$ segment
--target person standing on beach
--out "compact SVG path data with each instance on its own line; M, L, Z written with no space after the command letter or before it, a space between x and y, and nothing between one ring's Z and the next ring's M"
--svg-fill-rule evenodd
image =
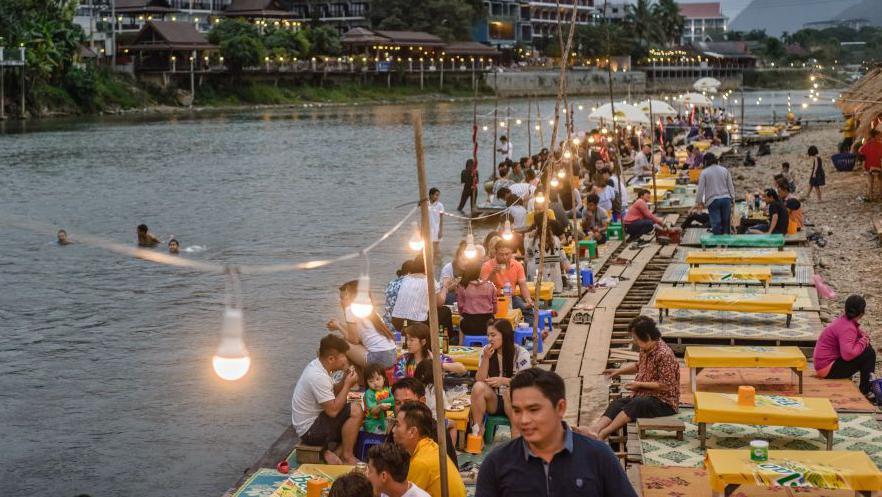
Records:
M457 210L462 213L467 201L474 200L477 194L478 174L474 159L468 159L466 162L465 167L461 172L461 176L460 180L463 186L462 189L461 198Z
M700 174L695 201L696 207L706 206L708 211L711 229L714 235L725 234L731 234L731 215L735 194L734 184L730 172L725 167L718 163L716 155L709 153L704 156L704 168Z
M882 141L878 130L872 129L869 134L869 138L860 148L858 154L864 157L865 163L864 167L868 177L866 201L880 200L882 196Z
M435 261L440 263L441 259L439 256L440 252L440 242L443 237L443 215L445 211L443 204L440 201L440 190L434 187L429 190L429 224L430 238L433 245L433 251Z
M818 148L813 145L808 148L808 155L812 163L812 168L809 183L810 183L810 187L806 200L811 196L812 189L817 192L817 199L820 203L822 200L821 187L825 185L825 172L824 172L822 159L820 158Z
M505 135L500 136L500 145L497 150L502 156L503 161L507 160L510 161L512 157L513 153L513 148L511 143Z

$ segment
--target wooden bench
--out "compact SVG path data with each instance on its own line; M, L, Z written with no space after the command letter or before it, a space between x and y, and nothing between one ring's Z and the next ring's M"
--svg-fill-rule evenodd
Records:
M318 464L322 463L322 447L309 445L300 443L295 446L296 452L296 459L299 464L310 464L308 463Z
M655 306L659 311L659 323L663 323L663 316L668 315L670 309L722 311L781 314L787 314L786 326L790 327L796 296L780 294L755 294L731 292L723 293L702 292L682 289L665 287L660 289L655 298Z
M700 237L700 243L701 247L763 247L776 248L782 251L785 244L785 240L784 235L778 234L754 234L732 235L723 235L705 234Z
M647 430L675 432L675 436L678 441L684 441L685 424L675 417L671 416L666 417L650 418L638 418L637 425L639 436L643 439Z
M696 283L721 284L733 281L760 281L767 290L772 280L772 272L770 267L766 266L706 266L697 268L694 267L689 269L687 275L687 282L694 286Z
M785 367L790 369L798 376L799 393L803 393L803 373L807 366L807 359L799 347L791 346L688 346L685 351L684 362L690 370L690 382L692 392L697 391L697 376L704 368L768 368Z
M798 255L795 251L790 250L774 251L714 250L695 250L689 252L686 256L685 262L692 267L704 264L758 265L762 266L775 265L789 265L791 269L791 274L795 275Z

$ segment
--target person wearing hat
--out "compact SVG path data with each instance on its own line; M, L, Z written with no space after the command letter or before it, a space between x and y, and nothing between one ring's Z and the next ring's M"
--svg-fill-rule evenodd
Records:
M730 173L726 168L719 164L715 154L708 153L703 158L704 168L700 175L697 190L695 204L697 208L706 207L708 211L711 230L715 235L731 233L731 218L735 195L734 184Z

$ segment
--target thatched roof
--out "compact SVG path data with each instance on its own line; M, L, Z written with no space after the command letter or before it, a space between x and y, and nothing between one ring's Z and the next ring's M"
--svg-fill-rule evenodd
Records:
M183 50L199 50L216 48L216 46L209 43L205 37L195 29L193 24L184 22L148 21L141 30L133 41L131 45L121 47L132 50L156 51Z
M845 115L854 114L860 123L857 133L861 135L867 135L874 120L882 115L882 68L875 68L845 91L836 103Z

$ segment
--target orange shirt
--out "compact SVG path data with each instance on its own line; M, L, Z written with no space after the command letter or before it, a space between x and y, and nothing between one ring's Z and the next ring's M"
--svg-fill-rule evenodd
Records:
M525 272L523 266L520 262L513 259L509 261L507 268L501 271L497 270L498 264L495 259L491 259L483 263L481 273L481 279L488 280L492 282L498 290L502 290L506 282L510 283L513 292L515 286L521 281L525 281Z

